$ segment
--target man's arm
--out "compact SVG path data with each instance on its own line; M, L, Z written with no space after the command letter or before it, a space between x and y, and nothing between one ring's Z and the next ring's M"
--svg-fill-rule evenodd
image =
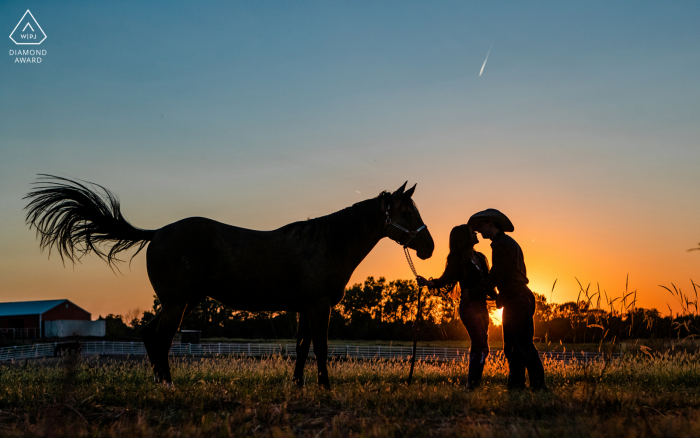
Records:
M492 249L492 258L493 264L486 279L482 283L483 287L488 290L492 290L496 287L502 286L503 281L506 272L510 263L513 258L510 249L508 245L494 245Z
M488 275L481 283L478 288L486 295L497 300L497 307L500 308L498 301L499 295L495 294L494 288L498 287L500 292L503 285L506 274L512 266L517 255L517 249L505 243L497 244L492 246L492 257L493 265Z
M485 292L486 297L489 299L497 299L497 294L494 287L488 287L484 282L487 278L490 271L490 265L487 258L483 253L478 252L476 253L483 263L486 273L481 275L483 278L481 283L476 288L482 288L482 293Z

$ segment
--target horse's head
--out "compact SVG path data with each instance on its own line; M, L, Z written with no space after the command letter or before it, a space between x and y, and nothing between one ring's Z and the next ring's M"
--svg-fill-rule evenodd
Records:
M391 198L386 200L384 207L386 216L385 229L386 236L402 245L415 250L417 255L421 259L427 259L431 257L434 249L434 242L425 224L424 224L416 205L411 198L415 190L416 185L405 191L406 182L397 190L391 194Z

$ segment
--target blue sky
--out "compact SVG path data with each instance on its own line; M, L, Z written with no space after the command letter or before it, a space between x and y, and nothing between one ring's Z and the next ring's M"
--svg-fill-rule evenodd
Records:
M6 37L0 71L0 300L70 298L99 314L149 304L152 296L141 260L125 277L115 278L106 266L89 261L73 269L40 254L33 234L23 225L22 198L37 173L50 173L96 181L120 195L126 216L139 227L156 228L187 216L201 215L248 228L271 229L290 222L329 213L408 181L419 183L415 198L436 241L435 257L418 265L429 276L439 275L446 254L449 229L485 207L504 210L516 223L515 237L524 248L534 288L543 291L558 277L559 301L576 297L575 276L619 290L627 273L642 295L642 305L666 307L657 285L699 279L700 254L684 251L700 241L698 186L700 93L697 77L700 66L699 4L689 2L153 2L4 1L0 5L0 27L8 35L28 8L49 37L40 47L48 52L40 65L15 64L8 51L18 47ZM384 241L358 269L354 282L368 275L409 278L398 248ZM490 46L492 51L481 78L478 73Z

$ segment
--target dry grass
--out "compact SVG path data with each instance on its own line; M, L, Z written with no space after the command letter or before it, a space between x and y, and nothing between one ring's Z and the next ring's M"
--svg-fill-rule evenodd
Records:
M554 436L560 437L584 436L700 436L700 355L680 353L673 355L645 355L609 363L584 366L578 364L546 363L549 393L506 392L506 366L501 360L494 360L487 366L485 387L472 393L464 390L467 369L463 363L418 364L413 386L406 388L407 363L391 361L333 361L331 367L333 390L329 392L316 388L314 364L307 364L307 386L303 391L290 384L292 362L279 357L260 360L231 358L174 360L175 390L152 383L150 368L141 360L89 359L61 361L50 359L2 365L0 379L0 436L310 436Z

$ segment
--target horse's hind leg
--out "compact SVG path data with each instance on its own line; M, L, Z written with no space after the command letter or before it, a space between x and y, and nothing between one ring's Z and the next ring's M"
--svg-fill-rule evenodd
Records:
M330 389L330 384L327 366L328 344L328 334L330 314L330 306L323 304L309 310L309 323L314 347L314 351L318 366L318 384L326 389Z
M142 330L142 335L154 372L157 381L161 380L167 383L172 382L168 360L168 354L174 337L184 316L189 313L197 305L184 304L164 303L160 312L155 319Z
M141 330L140 335L144 343L148 357L153 367L155 366L154 360L157 356L155 342L155 337L156 333L159 323L161 315L161 310L159 310L156 315L154 319L148 322Z
M297 333L296 352L296 361L293 381L298 387L303 387L304 383L303 372L304 374L304 367L309 351L311 343L311 333L307 311L301 311L299 314L299 320Z

